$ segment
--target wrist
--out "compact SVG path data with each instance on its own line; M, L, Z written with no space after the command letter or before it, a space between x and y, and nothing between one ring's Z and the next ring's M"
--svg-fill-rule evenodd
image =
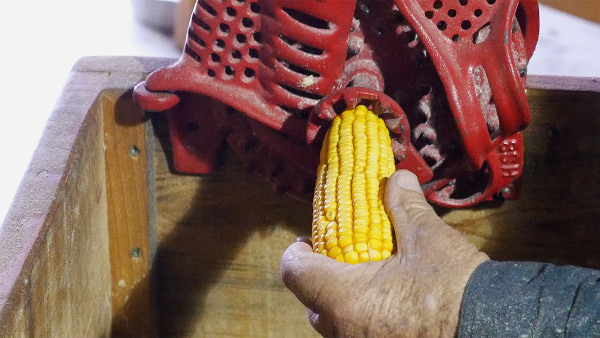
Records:
M437 316L444 336L457 335L460 318L460 313L466 288L470 278L479 265L489 260L488 256L480 252L472 256L471 255L469 260L456 260L454 264L448 264L445 268L446 270L442 276L451 276L442 288L441 302Z
M420 316L421 328L427 330L427 336L455 336L458 328L462 302L468 281L478 266L490 259L487 255L479 251L465 240L461 234L450 228L444 228L437 232L437 238L429 238L431 245L427 249L421 260L417 263L420 271L419 285L412 285L418 289L411 293L419 299L415 301L415 308L421 308L423 312Z

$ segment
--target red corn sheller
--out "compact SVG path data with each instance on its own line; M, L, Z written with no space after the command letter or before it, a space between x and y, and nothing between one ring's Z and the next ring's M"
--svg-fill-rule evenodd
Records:
M280 190L311 198L314 185L320 145L332 119L347 108L365 104L383 119L389 129L398 169L409 169L417 175L429 201L446 207L464 207L495 198L518 198L518 182L523 166L523 144L521 130L529 124L530 116L525 90L526 67L537 42L539 25L537 0L383 0L363 1L341 0L198 0L191 18L184 50L178 62L154 72L134 88L134 101L146 111L167 113L175 170L184 173L206 174L215 170L217 155L224 139L249 167L255 170Z

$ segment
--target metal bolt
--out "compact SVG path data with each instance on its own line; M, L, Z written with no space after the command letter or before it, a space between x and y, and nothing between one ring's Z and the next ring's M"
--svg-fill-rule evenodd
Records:
M406 154L403 154L399 155L395 154L395 158L399 161L404 161L406 158Z
M137 157L138 156L140 151L137 147L138 146L132 145L129 149L129 155L133 157Z
M131 257L134 258L140 258L141 256L141 249L136 247L136 248L131 249L130 254Z
M361 51L355 46L349 46L347 52L347 57L351 57L356 55Z
M526 76L527 74L527 68L525 67L526 68L521 68L517 71L519 71L519 75L522 77Z

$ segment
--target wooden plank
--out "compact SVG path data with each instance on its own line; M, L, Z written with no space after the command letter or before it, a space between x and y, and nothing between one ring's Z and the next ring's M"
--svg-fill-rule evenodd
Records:
M556 76L549 76L531 75L527 77L527 88L534 90L547 90L552 91L575 92L591 92L593 93L600 92L600 78L586 77ZM529 97L531 101L533 96L530 93Z
M108 335L111 317L107 222L104 177L104 157L102 143L102 126L95 95L91 95L106 78L104 74L73 74L52 115L36 152L0 232L0 337L21 336L61 336Z
M42 138L0 231L0 329L0 337L52 336L61 337L108 336L111 332L113 309L111 302L111 279L108 232L108 213L104 148L103 109L112 106L113 112L121 110L138 113L132 106L129 95L132 87L151 71L174 61L165 59L120 57L90 57L81 59L75 66L47 124ZM147 301L149 296L146 287L133 289L126 307L131 315L138 293ZM153 318L142 317L146 323ZM102 106L104 93L108 95ZM123 312L119 311L113 315L121 316Z
M588 20L600 23L600 1L596 0L538 0L542 4L547 5L557 9L580 17Z
M109 225L113 315L112 335L117 336L151 336L153 331L150 292L150 264L148 207L146 165L145 128L143 121L144 114L135 106L129 93L115 92L107 90L102 99L102 108L104 121L108 215Z
M307 320L305 309L283 285L279 276L279 260L285 248L299 236L310 234L311 205L286 195L277 194L260 178L245 170L236 156L226 150L221 166L214 174L202 176L187 176L172 174L168 167L170 149L163 115L156 115L160 122L155 124L158 137L155 158L157 217L159 244L155 265L158 279L158 303L160 310L160 336L255 337L311 337L316 335Z

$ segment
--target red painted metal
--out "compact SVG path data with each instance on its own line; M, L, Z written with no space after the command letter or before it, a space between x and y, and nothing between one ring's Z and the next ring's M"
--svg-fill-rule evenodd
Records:
M386 123L391 134L398 168L410 169L417 174L429 200L440 205L454 207L469 206L491 198L517 198L523 159L522 130L529 122L529 109L525 95L526 65L538 39L538 9L536 0L381 0L377 1L199 0L191 19L185 48L179 62L153 73L134 89L134 100L147 111L167 111L176 171L192 173L210 173L216 166L215 160L224 138L247 166L259 172L278 189L309 196L313 187L319 147L329 122L346 107L367 103Z

